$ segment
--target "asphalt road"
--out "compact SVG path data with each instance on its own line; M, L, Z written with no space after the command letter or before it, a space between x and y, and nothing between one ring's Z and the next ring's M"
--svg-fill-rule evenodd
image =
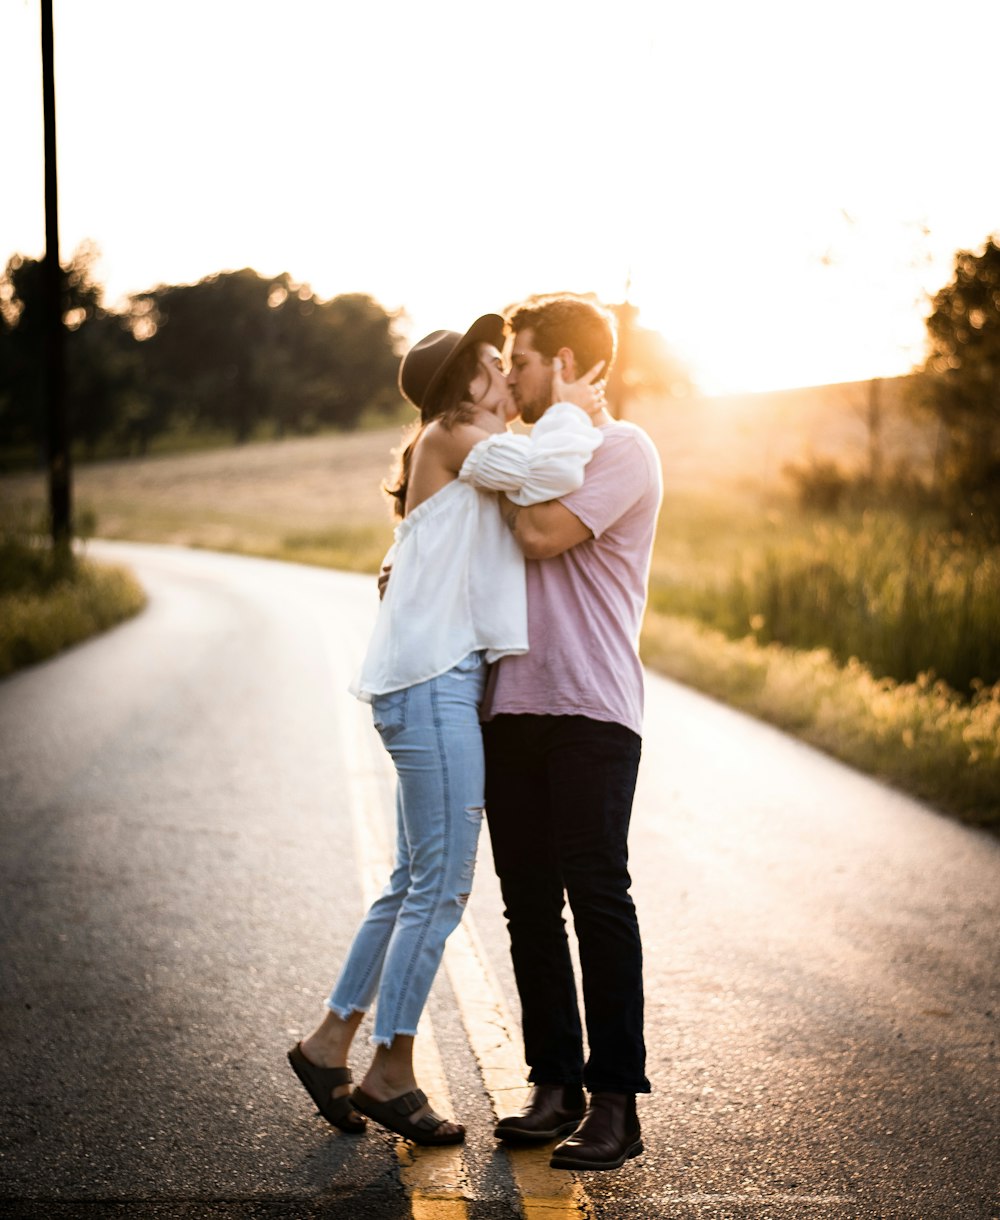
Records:
M664 680L649 677L644 758L632 837L634 891L646 944L650 1097L639 1102L647 1153L616 1174L530 1176L490 1136L498 1079L491 1056L507 1035L479 1011L517 1006L485 837L468 924L482 960L482 982L461 982L460 941L435 987L428 1013L449 1102L471 1133L457 1160L411 1159L389 1134L342 1138L318 1119L285 1063L285 1049L314 1023L372 882L366 846L389 829L391 784L345 685L366 638L377 598L370 578L168 548L102 544L95 551L127 560L148 587L151 605L139 618L61 657L0 682L3 933L0 1215L23 1217L488 1217L696 1218L1000 1217L1000 842L903 798L769 729Z

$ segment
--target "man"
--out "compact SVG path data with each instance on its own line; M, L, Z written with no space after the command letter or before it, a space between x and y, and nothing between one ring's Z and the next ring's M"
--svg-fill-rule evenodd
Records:
M641 744L643 683L637 645L662 482L658 455L646 434L632 424L613 420L606 411L594 421L604 432L580 489L562 499L524 508L505 502L504 517L526 556L529 651L496 664L483 705L487 815L509 930L532 1093L521 1113L501 1119L494 1134L509 1142L543 1142L569 1134L553 1151L553 1168L614 1169L643 1150L634 1096L650 1091L645 1071L641 942L627 868L627 837ZM551 404L554 366L571 382L602 360L608 373L614 357L615 334L611 316L584 299L563 296L532 299L507 319L514 336L508 382L525 423L535 423ZM579 945L589 1056L585 1064L575 981L562 912L568 897Z

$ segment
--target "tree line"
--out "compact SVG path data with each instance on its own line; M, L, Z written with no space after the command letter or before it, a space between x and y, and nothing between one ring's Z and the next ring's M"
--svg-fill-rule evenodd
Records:
M364 294L344 294L325 301L286 274L268 278L250 269L215 274L188 285L164 285L131 296L120 311L107 310L94 271L98 251L85 243L62 270L70 436L82 454L145 454L152 440L165 433L222 432L241 444L263 428L272 436L305 435L328 429L351 430L366 413L392 415L402 404L396 384L401 343L395 328L398 317ZM0 455L0 467L42 460L45 446L43 262L18 254L10 258L0 280ZM633 306L614 307L626 332L613 398L623 410L636 394L672 396L691 392L690 377L659 334L637 325Z
M399 354L394 315L365 294L344 294L325 301L286 274L268 278L250 269L215 274L190 285L162 285L131 297L120 312L103 307L103 290L92 273L97 252L84 246L63 269L63 316L66 329L67 393L70 431L75 443L91 456L100 447L122 453L143 453L154 438L169 431L220 430L242 443L264 424L273 435L308 434L325 428L351 429L368 410L392 412L400 402L396 382ZM44 451L42 262L14 254L0 279L0 450L28 459Z

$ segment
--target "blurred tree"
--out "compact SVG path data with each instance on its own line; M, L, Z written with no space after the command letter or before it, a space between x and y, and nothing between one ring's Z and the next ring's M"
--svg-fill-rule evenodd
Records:
M399 356L392 326L394 319L371 297L361 294L346 294L334 298L319 307L328 343L326 354L327 419L338 427L353 427L366 409L388 411L396 406L400 399L397 383Z
M0 285L0 301L5 327L5 358L0 370L0 449L8 451L27 447L37 453L40 463L45 461L45 438L44 389L42 378L43 341L42 298L42 262L15 254L7 262Z
M70 364L73 383L70 418L73 438L83 445L88 457L93 458L99 445L110 440L115 447L131 451L135 446L143 453L148 438L136 434L137 420L149 421L153 416L149 394L142 383L142 371L136 341L119 315L101 310L68 337L74 363Z
M399 399L395 386L397 362L391 316L368 296L348 295L321 302L307 286L295 286L287 274L268 279L248 269L213 276L192 285L163 286L133 298L130 310L132 332L139 340L146 377L160 409L176 418L232 431L238 443L247 440L259 422L272 421L279 435L289 431L304 433L326 426L351 429L365 409Z
M70 263L61 268L63 321L66 328L66 400L70 435L91 449L119 424L129 394L135 393L135 367L128 363L129 335L124 346L116 318L102 307L102 289L93 272L99 251L87 242L76 249ZM44 370L44 263L16 254L8 262L0 283L0 340L4 356L0 368L0 448L34 452L43 460L45 447Z
M672 351L667 341L660 332L636 325L632 329L629 366L625 378L634 392L656 397L682 397L692 393L694 388L689 372Z
M166 429L220 429L245 442L260 423L272 424L277 433L308 433L322 427L353 428L365 410L393 410L398 404L395 318L368 296L353 293L322 302L307 286L294 285L287 274L268 279L249 269L212 276L190 285L164 285L132 297L122 314L105 311L94 271L97 249L84 244L62 270L63 318L66 330L67 402L72 437L92 456L102 443L127 452L144 452L152 438ZM14 254L0 279L0 448L8 457L32 455L45 462L43 263Z
M250 269L215 275L191 285L162 286L133 298L130 309L135 336L142 339L141 357L144 374L163 417L231 430L239 443L247 439L269 407L265 370L261 367L261 352L267 333L267 282Z
M991 237L981 252L961 251L956 254L954 279L935 296L927 324L929 347L920 392L920 404L931 410L939 421L941 441L937 473L939 486L954 512L956 523L982 522L992 532L1000 531L1000 245Z
M638 308L626 301L611 308L616 317L618 328L618 342L616 360L609 379L608 394L616 418L623 418L632 400L637 396L664 397L685 396L693 391L690 375L673 353L661 333L638 325Z

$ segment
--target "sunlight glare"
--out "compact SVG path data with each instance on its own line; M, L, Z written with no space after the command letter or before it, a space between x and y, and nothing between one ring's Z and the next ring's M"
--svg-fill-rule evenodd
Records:
M921 354L927 296L948 280L955 250L977 246L1000 225L1000 158L989 157L992 84L964 69L963 48L991 24L990 0L965 0L946 22L927 23L905 0L842 0L835 10L773 0L751 7L722 0L680 7L586 0L572 8L513 0L500 17L448 0L418 10L397 0L366 9L302 0L266 21L251 20L237 0L177 0L167 9L109 0L97 8L55 0L62 245L67 255L85 239L96 241L109 304L160 283L185 283L242 266L310 285L320 296L364 292L401 316L400 329L412 340L440 326L458 329L529 294L565 290L594 293L610 304L629 297L708 391L774 388L905 372ZM4 252L38 256L44 247L40 106L29 105L4 136L5 169L20 186L0 199ZM9 97L30 98L39 92L38 12L28 3L0 7Z

